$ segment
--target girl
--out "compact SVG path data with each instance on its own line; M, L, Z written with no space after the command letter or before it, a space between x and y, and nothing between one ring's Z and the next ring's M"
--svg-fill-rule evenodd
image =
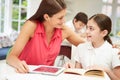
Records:
M112 24L111 19L107 16L103 14L97 14L95 15L94 15L88 20L86 34L87 34L87 38L88 42L81 44L77 47L78 51L76 54L75 58L74 56L76 62L75 64L75 68L92 69L99 69L103 70L108 74L111 79L112 80L120 80L120 62L118 54L118 51L119 53L118 49L112 48L112 41L110 39L109 35L111 31L112 27L111 28ZM71 65L69 64L67 64L67 67L71 67Z

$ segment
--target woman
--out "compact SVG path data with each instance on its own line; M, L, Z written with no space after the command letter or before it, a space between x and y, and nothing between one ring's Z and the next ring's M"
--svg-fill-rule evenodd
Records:
M17 71L21 73L25 73L29 71L27 64L28 65L53 65L56 58L59 53L60 49L61 43L64 39L66 39L72 43L72 44L77 45L80 43L84 42L82 38L79 37L72 31L64 25L65 20L64 19L66 12L66 5L64 1L65 0L42 0L42 1L37 11L31 18L27 20L23 26L19 35L15 43L6 60L8 64L16 68Z

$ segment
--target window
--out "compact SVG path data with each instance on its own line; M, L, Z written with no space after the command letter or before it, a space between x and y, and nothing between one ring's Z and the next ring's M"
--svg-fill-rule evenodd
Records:
M113 15L112 14L112 7L109 5L104 5L102 9L102 13L107 14L109 16Z
M8 34L12 32L12 30L17 30L15 31L19 32L22 25L26 19L27 15L27 0L0 0L0 33L8 33Z
M120 0L118 0L118 1L116 9L116 28L117 26L116 31L117 35L120 31Z
M21 26L22 26L26 19L27 15L27 1L25 0L13 0L13 3L12 10L13 8L12 13L12 28L15 30L20 31Z
M0 0L0 33L4 32L4 17L5 11L4 13L5 10L5 6L4 8L5 4L5 0Z
M113 29L112 33L116 36L119 31L120 33L120 0L102 0L103 2L103 4L102 13L106 14L110 17L111 17L113 24L113 28L112 31Z

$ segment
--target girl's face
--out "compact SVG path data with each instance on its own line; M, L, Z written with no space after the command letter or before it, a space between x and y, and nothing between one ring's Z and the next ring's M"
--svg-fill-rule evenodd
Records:
M87 31L86 29L87 36L87 40L92 42L94 43L98 42L96 43L99 43L104 40L104 37L105 35L103 30L102 32L96 22L92 19L88 21L87 26Z
M80 30L84 28L85 26L85 24L83 22L74 20L74 23L75 29L79 31Z
M51 17L50 16L48 21L47 19L47 21L49 25L54 27L55 28L61 28L65 22L66 9L63 10L55 14Z

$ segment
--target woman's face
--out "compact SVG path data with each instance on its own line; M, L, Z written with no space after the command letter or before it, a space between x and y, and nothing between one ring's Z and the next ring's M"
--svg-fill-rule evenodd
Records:
M99 41L104 40L103 37L104 37L103 32L103 30L102 32L96 22L92 19L88 21L87 26L87 31L86 29L87 36L87 40L92 42L96 42L94 43L99 42L101 42Z
M51 17L49 17L49 25L54 27L55 28L61 28L65 22L66 9L63 10L55 14Z

